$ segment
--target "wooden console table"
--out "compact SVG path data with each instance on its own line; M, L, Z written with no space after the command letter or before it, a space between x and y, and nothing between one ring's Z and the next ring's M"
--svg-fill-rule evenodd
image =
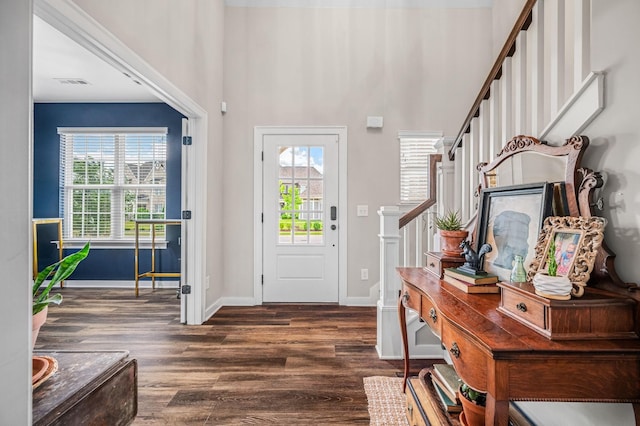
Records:
M98 351L94 352L66 351L34 351L34 355L45 355L55 358L58 363L58 371L33 391L33 425L129 425L137 415L137 361L128 357L128 351Z
M586 339L554 341L548 339L517 321L496 311L500 300L499 294L467 294L449 285L421 268L397 268L403 282L398 306L405 358L404 363L405 387L409 371L409 361L405 309L415 310L440 339L445 349L449 352L458 375L472 387L487 392L486 425L507 425L509 417L509 400L576 401L581 402L633 402L637 421L640 425L640 339L590 340Z

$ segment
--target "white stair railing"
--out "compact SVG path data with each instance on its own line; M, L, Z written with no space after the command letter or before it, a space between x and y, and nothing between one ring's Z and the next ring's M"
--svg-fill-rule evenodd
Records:
M590 0L528 0L512 31L448 153L449 157L455 164L455 176L449 190L455 192L454 206L458 206L464 221L470 219L477 209L478 163L492 161L511 137L522 134L531 135L552 145L562 144L567 138L579 134L603 108L604 74L590 70Z

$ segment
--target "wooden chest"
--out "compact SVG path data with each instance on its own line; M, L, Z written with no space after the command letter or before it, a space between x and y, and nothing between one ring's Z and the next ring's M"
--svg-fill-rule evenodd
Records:
M536 295L532 283L506 283L502 282L497 284L501 289L501 299L497 310L510 317L520 322L551 340L592 339L626 339L638 337L634 329L634 315L635 303L632 299L619 296L602 290L587 288L583 297L566 300L552 300Z
M95 351L91 352L71 351L38 352L34 355L47 355L56 359L59 367L57 372L33 391L33 425L129 425L137 415L137 361L128 357L128 351Z

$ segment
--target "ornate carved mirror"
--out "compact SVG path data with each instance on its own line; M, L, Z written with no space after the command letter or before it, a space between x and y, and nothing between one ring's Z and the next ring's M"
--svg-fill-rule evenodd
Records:
M553 213L556 215L592 217L592 199L594 189L601 187L603 183L600 173L581 167L580 162L589 142L586 136L575 136L566 140L562 146L551 146L533 137L521 135L511 139L492 162L478 164L480 176L480 189L544 182L554 183L554 200L561 199L566 211ZM619 292L634 287L636 284L627 284L621 281L614 269L614 254L603 244L598 251L589 286L605 288Z
M568 139L563 146L550 146L533 137L521 135L513 138L506 144L494 160L490 164L482 163L477 166L481 176L480 183L481 188L501 187L512 185L542 182L547 182L563 184L568 210L567 215L580 216L576 186L576 181L581 180L578 173L579 163L589 142L587 137L579 136Z

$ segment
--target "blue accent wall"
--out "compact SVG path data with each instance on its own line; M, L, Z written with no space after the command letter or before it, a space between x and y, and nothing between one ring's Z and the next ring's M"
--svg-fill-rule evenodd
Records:
M33 214L34 218L60 217L59 206L59 166L60 146L57 127L167 127L167 199L166 218L171 219L180 218L181 208L181 144L182 120L184 116L164 103L40 103L34 105L34 115ZM79 280L134 280L134 249L96 249L92 248L87 259L80 264L71 278ZM156 271L175 272L180 271L180 249L178 242L180 227L170 225L167 229L167 250L156 250ZM57 247L50 242L57 239L57 229L55 225L40 225L38 229L39 269L58 260ZM139 272L145 272L151 269L150 250L141 250ZM75 250L64 250L66 255Z

